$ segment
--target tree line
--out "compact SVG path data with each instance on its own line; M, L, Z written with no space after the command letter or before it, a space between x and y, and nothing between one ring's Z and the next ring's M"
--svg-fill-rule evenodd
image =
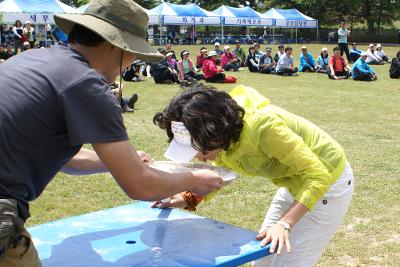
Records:
M260 12L264 12L270 8L295 8L305 14L319 20L320 27L328 27L337 26L339 22L343 20L348 22L351 27L358 26L356 27L365 26L371 35L383 28L393 28L395 22L400 20L400 0L263 0L249 0L245 1L241 0L215 0L211 1L207 0L171 0L167 2L179 4L195 3L207 10L214 10L224 4L235 7L247 5ZM160 3L160 0L136 0L137 3L146 8L151 9ZM90 0L60 0L63 2L76 7L86 4Z

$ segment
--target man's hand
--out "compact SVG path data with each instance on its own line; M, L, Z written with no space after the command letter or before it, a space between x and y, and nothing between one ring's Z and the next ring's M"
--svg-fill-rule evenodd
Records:
M196 194L201 195L206 195L210 193L215 190L217 190L221 188L223 184L223 180L222 179L216 172L209 170L203 169L205 170L197 170L192 172L193 176L194 176L191 190L188 190Z
M114 178L127 195L133 199L149 201L153 201L163 199L180 192L189 191L201 195L206 195L221 187L223 182L221 178L214 172L206 170L176 174L172 174L157 170L143 164L142 160L147 160L145 155L141 160L138 154L128 141L121 141L110 143L102 143L92 144L95 150L107 169L109 169Z

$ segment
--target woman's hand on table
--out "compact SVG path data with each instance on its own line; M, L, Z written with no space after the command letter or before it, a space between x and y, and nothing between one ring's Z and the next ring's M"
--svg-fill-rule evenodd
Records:
M171 196L169 201L156 201L152 203L151 208L158 208L162 209L167 208L179 208L183 209L187 207L187 204L181 194L178 194Z
M285 229L282 225L278 224L275 224L267 230L264 231L258 235L257 235L256 239L258 240L262 240L261 242L261 246L263 247L270 243L271 243L270 252L270 254L274 254L276 250L277 255L281 255L284 246L286 246L286 250L290 253L291 249L290 239L290 235L289 231ZM275 249L278 245L278 249L277 250Z

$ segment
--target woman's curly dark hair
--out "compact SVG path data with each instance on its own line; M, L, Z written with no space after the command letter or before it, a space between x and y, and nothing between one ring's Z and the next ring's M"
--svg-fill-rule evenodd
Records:
M192 137L192 145L196 150L204 152L219 149L228 150L231 145L239 140L244 124L243 118L245 113L244 109L235 102L230 95L223 91L218 91L214 87L201 84L195 84L172 99L170 103L163 112L157 113L153 119L154 124L158 125L161 129L165 129L171 143L174 136L171 130L171 121L183 122Z

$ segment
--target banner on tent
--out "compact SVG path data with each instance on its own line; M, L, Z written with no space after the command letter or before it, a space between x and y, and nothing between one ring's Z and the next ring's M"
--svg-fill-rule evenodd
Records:
M167 24L186 25L219 25L220 23L220 18L218 17L202 17L182 16L163 16L163 24Z
M317 22L316 20L310 21L312 20L305 21L307 20L291 20L277 19L276 22L276 27L296 28L316 28L317 26Z
M3 22L13 24L16 20L20 20L24 23L29 20L32 24L45 24L49 23L50 24L54 24L54 21L53 14L39 14L19 13L3 13Z
M264 18L231 18L227 17L226 19L225 17L225 25L234 25L253 26L273 26L272 19Z

